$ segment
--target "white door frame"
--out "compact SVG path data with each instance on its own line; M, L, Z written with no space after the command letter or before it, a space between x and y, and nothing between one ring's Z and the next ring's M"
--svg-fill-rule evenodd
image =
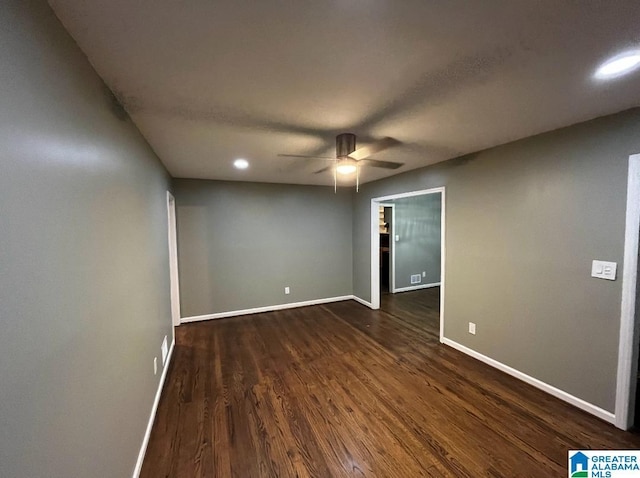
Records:
M389 293L395 293L395 226L395 203L380 203L379 205L384 208L392 208L391 216L391 227L389 231L389 247L390 251L389 262Z
M179 283L177 247L177 232L176 217L175 198L168 190L167 193L168 234L169 256L170 290L170 296L172 323L174 327L180 325L180 306Z
M634 420L637 375L638 365L638 340L639 328L636 324L637 276L638 270L638 257L640 233L640 153L629 156L624 252L622 276L622 294L618 362L615 410L615 425L619 428L626 430L633 426Z
M380 309L380 291L379 254L379 206L384 204L387 201L404 198L424 195L441 193L441 237L440 306L440 342L444 336L444 308L445 286L445 229L445 208L446 200L445 191L445 187L434 188L374 198L371 199L371 217L370 221L371 247L371 256L370 260L371 266L370 276L371 284L371 308L375 310Z

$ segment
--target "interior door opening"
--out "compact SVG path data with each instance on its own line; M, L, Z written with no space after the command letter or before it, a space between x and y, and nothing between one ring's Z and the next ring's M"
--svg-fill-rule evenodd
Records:
M638 321L638 301L640 297L638 293L638 283L640 228L640 153L629 156L628 170L624 252L622 272L622 293L619 338L618 361L615 409L615 426L624 430L640 425L640 420L637 416L636 409L640 410L640 406L636 405L638 390L638 358L640 354L639 337L640 333Z
M380 261L379 265L380 273L380 291L382 295L394 292L394 282L395 278L393 248L393 242L394 204L382 204L379 208L379 230L380 238L379 255Z
M174 327L180 326L180 307L179 286L178 265L176 217L175 197L167 191L168 238L169 254L170 293L172 323Z
M445 255L445 187L374 198L371 202L371 308L380 309L382 295L428 288L439 287L440 305L440 340L442 340L444 327ZM427 198L437 205L424 213L420 212L420 197ZM437 247L425 249L425 245L437 243ZM424 262L419 261L416 256L425 256ZM406 215L404 219L399 211ZM433 289L437 295L439 289Z

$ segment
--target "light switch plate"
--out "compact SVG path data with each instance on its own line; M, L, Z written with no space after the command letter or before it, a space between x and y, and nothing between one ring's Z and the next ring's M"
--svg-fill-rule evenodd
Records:
M613 262L601 261L597 260L593 260L592 264L591 277L598 278L608 280L616 280L617 267L617 263Z

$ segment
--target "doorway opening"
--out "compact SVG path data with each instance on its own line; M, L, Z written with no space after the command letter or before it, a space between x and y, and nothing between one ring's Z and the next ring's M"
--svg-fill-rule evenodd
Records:
M175 198L168 190L167 193L168 236L169 258L170 290L170 297L172 321L173 327L180 326L180 307L179 284L178 265L176 215Z
M381 303L381 295L386 292L384 287L386 270L385 266L386 254L389 258L388 292L392 294L400 292L439 287L440 317L440 340L442 340L444 328L444 308L445 234L445 188L441 187L375 198L371 199L371 308L379 310ZM435 204L426 214L412 212L411 208L420 207L420 198L425 198ZM385 218L385 208L389 208L386 218L391 218L391 222L387 228ZM407 216L403 217L400 211L408 211ZM431 293L437 293L437 289Z
M379 229L380 239L379 250L380 288L381 294L389 293L393 293L395 289L395 277L394 244L394 224L395 206L392 202L379 205Z
M640 225L640 153L629 156L627 192L627 199L622 284L621 318L620 323L618 361L615 412L615 423L616 427L626 430L640 425L640 418L636 413L636 404L638 389L638 358L640 354L638 314L640 308L636 306L640 298L638 291L638 281Z

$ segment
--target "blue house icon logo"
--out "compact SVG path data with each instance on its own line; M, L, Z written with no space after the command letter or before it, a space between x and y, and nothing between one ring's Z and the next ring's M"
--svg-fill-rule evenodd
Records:
M589 476L588 467L589 461L589 457L583 453L578 451L570 457L570 478L586 478Z

